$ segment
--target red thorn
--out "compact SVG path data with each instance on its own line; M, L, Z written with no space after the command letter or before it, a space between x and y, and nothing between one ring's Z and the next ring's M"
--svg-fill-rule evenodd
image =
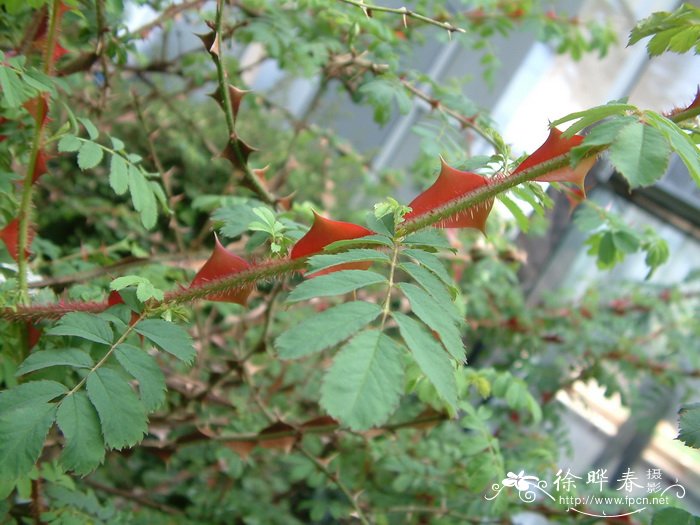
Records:
M15 261L18 261L19 247L19 219L15 218L0 231L0 238L5 244L9 253ZM33 232L30 228L27 246L30 246L33 236ZM25 257L28 257L30 253L27 247L25 250Z
M471 192L488 185L488 180L482 176L475 173L461 171L449 166L441 159L442 165L440 173L434 184L419 195L408 205L413 209L405 217L407 221L432 211ZM474 228L484 232L486 220L491 210L493 203L493 198L481 203L440 221L436 226L446 228Z
M215 247L210 257L194 278L189 288L191 288L203 285L209 282L218 280L225 277L229 277L250 268L250 264L242 258L227 250L223 247L215 235ZM230 302L245 305L253 287L250 283L237 289L220 292L206 296L207 300L223 302Z
M360 238L375 233L366 228L352 223L327 219L314 212L314 223L310 229L293 247L290 254L290 258L294 259L306 256L323 251L326 246L336 241Z

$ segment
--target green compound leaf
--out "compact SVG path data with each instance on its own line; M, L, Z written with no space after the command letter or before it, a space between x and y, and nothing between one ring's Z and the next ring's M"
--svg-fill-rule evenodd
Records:
M639 122L633 122L624 127L617 136L610 149L610 161L615 167L627 180L632 188L652 185L664 175L668 162L671 150L669 145L662 134L655 128Z
M57 382L42 380L22 384L14 388L0 393L0 477L6 480L14 480L28 474L38 459L43 448L44 440L55 418L56 404L48 402L66 392L66 387Z
M411 307L414 314L439 335L440 339L447 350L456 360L461 361L465 359L465 351L462 339L459 331L457 327L448 317L444 315L442 310L436 301L426 292L420 287L410 283L400 283L398 286L410 301Z
M340 264L367 261L372 261L390 263L390 258L386 253L370 249L350 249L348 251L336 254L324 254L313 256L308 260L308 269L309 273L314 273Z
M321 405L332 416L354 430L364 430L385 422L398 405L404 387L404 375L402 359L402 347L390 338L375 329L360 333L350 340L336 356L331 367L326 374L321 391Z
M103 157L103 149L97 144L93 142L89 142L85 141L81 146L78 152L77 162L81 170L91 169L97 166L101 161Z
M700 403L693 403L695 404L684 405L679 412L679 424L680 430L678 439L690 447L700 449Z
M330 296L344 294L370 285L387 282L386 278L382 275L374 272L363 270L342 270L331 274L318 276L304 281L293 290L288 297L287 302L296 302L316 297Z
M383 310L375 304L359 301L355 301L339 305L312 316L283 333L276 339L275 344L280 357L284 359L295 359L327 349L341 342L360 330L380 315Z
M392 316L398 324L401 335L409 348L417 364L440 395L452 408L456 408L457 400L457 390L452 363L448 355L434 337L423 328L421 324L409 317L398 312L392 312Z
M63 316L55 327L51 328L46 334L53 335L74 336L98 343L110 345L113 339L113 332L108 322L95 315L82 312L72 312Z
M145 408L125 379L120 376L116 371L108 368L99 368L87 377L87 394L98 413L102 429L102 435L107 446L114 449L120 449L134 445L140 441L147 431L147 420Z
M80 475L85 475L91 472L103 462L105 454L104 444L98 414L88 398L87 393L78 391L62 400L58 409L56 421L66 440L65 446L60 457L61 463L67 470L71 470Z
M138 333L144 336L161 349L187 364L191 364L196 355L191 338L187 332L181 327L173 323L158 319L150 319L139 322L135 329Z
M115 350L115 356L124 369L136 379L139 383L139 390L141 399L147 411L150 412L158 408L165 400L166 385L164 374L153 357L144 351L131 345L125 344L121 344Z
M18 367L16 375L23 375L44 368L56 366L69 366L75 368L91 368L94 364L92 359L89 354L80 349L56 349L41 351L33 353Z

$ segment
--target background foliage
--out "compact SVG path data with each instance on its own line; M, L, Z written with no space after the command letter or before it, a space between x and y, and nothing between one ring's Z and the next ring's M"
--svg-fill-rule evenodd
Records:
M663 289L647 282L588 292L574 305L557 298L529 308L516 278L522 258L510 239L514 226L526 231L544 216L553 199L536 181L547 181L576 201L592 159L603 152L632 188L651 185L662 176L673 151L700 183L697 122L700 100L667 114L617 101L558 119L551 126L572 125L561 138L556 132L533 155L516 160L486 114L455 85L436 85L410 64L411 46L433 32L480 53L485 83L499 65L490 40L523 27L575 59L619 45L608 26L576 20L531 1L465 2L463 11L448 14L442 2L418 1L410 10L330 0L203 2L138 1L158 13L154 22L128 29L125 5L118 1L0 1L0 29L2 261L0 371L0 518L6 522L95 523L423 523L508 522L522 508L516 497L485 501L484 492L516 468L551 478L568 439L555 393L591 378L634 409L643 384L674 385L685 390L698 373L697 276ZM431 104L434 120L413 130L423 138L421 157L408 173L369 170L370 160L313 118L320 96L337 89L384 124L419 98ZM574 216L601 268L612 268L630 253L644 252L650 275L670 257L665 242L652 230L640 231L605 209L584 202ZM291 113L274 93L245 93L245 73L258 65L240 62L242 48L255 43L263 51L257 62L274 61L287 75L278 90L295 77L317 77L318 94L301 114ZM649 35L648 53L698 51L698 9L686 4L674 13L655 14L632 30L630 45ZM697 448L700 408L690 403L681 410L680 440ZM203 46L175 53L171 48L178 21L198 32ZM633 518L665 524L691 515L677 508ZM536 510L556 522L579 522L581 517L544 504ZM478 136L491 145L491 156L469 157L465 145ZM428 188L408 207L391 197L408 186ZM513 217L490 214L495 196ZM522 201L534 208L532 218L521 211ZM438 226L458 225L449 236Z

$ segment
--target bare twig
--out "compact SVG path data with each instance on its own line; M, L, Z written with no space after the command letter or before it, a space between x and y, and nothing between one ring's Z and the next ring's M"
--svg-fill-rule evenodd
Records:
M434 26L438 27L451 33L455 32L462 33L467 33L464 29L455 26L449 22L443 22L418 13L405 7L395 8L368 4L361 0L340 0L341 2L359 7L369 16L369 12L373 11L382 12L386 12L401 15L404 19L404 26L406 17L415 19Z

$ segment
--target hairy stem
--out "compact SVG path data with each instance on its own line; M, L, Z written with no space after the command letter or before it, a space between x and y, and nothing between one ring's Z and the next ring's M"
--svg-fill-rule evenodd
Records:
M28 285L28 262L27 253L29 242L29 229L31 221L31 209L34 177L34 173L42 144L45 121L41 104L37 103L37 118L27 170L23 181L19 212L18 251L17 255L18 267L18 279L20 304L29 304ZM46 75L51 75L53 71L54 56L61 5L61 0L54 0L49 14L49 23L43 61L43 70Z
M387 317L390 312L391 298L394 282L395 272L399 251L399 245L395 240L393 250L388 284L387 287L387 291L383 307L382 317L380 325L380 332L384 329Z

